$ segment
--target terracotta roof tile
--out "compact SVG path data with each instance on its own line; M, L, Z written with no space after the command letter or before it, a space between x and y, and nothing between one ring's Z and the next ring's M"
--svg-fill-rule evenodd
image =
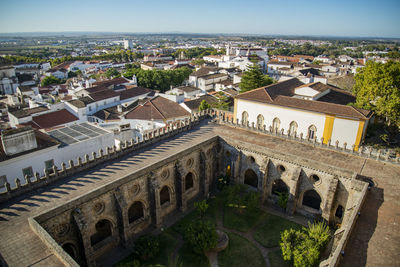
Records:
M33 125L36 128L41 129L45 129L52 128L58 126L78 120L79 119L65 109L33 117L32 119Z

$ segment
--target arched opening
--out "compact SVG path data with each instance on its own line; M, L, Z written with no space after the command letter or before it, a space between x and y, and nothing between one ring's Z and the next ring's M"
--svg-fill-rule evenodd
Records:
M255 188L259 187L258 186L258 177L256 173L251 169L248 169L245 173L244 184L246 184L251 186Z
M272 127L274 132L279 131L280 126L280 122L281 123L279 118L274 118L273 121Z
M263 129L264 123L264 119L263 115L259 114L257 117L257 128L259 129Z
M162 205L170 201L170 197L169 190L167 186L165 186L161 189L160 194L160 205Z
M303 198L302 204L308 207L318 210L320 209L321 199L318 193L314 190L309 190L304 193Z
M137 201L133 203L128 210L128 217L129 223L132 223L139 219L143 218L144 216L144 210L142 202L138 201Z
M272 194L277 196L282 193L285 194L287 194L289 190L288 191L288 187L284 181L280 179L277 179L276 181L275 179L272 185Z
M292 121L289 126L289 135L293 136L297 130L298 126L298 124L294 121Z
M112 234L112 225L110 221L105 219L103 219L96 223L95 227L96 231L96 233L91 236L91 245L93 246L98 243L111 236Z
M340 219L342 219L344 211L344 210L343 206L339 205L338 206L336 210L335 215L335 216Z
M247 125L248 121L248 116L249 116L247 112L245 110L242 114L242 125Z
M250 156L249 159L251 164L255 163L255 158L252 156Z
M282 165L278 165L277 168L278 172L281 173L285 172L286 170L286 168Z
M321 181L320 180L319 176L315 174L314 174L310 176L311 181L314 183Z
M311 125L308 129L308 139L312 139L316 138L316 135L317 129L315 125Z
M77 251L75 245L71 243L64 243L66 244L62 245L63 250L67 253L75 260L77 260Z
M189 190L189 189L193 188L194 183L193 180L193 174L190 172L186 175L185 180L185 191Z

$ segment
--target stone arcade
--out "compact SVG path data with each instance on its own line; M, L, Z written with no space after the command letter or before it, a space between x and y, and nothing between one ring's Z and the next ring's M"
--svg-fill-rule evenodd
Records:
M228 173L234 183L243 183L260 192L264 203L276 203L278 192L289 192L289 199L286 211L288 214L299 213L313 217L321 217L333 224L341 223L341 227L334 233L334 240L329 258L322 262L320 266L336 266L340 259L339 255L344 249L366 195L368 184L361 181L361 176L348 168L343 168L310 158L307 153L311 151L329 157L330 153L337 153L343 162L355 156L335 151L324 150L311 144L300 144L304 150L304 158L278 147L278 143L291 146L297 141L286 141L274 136L275 149L271 149L262 133L209 123L207 119L200 122L204 115L192 118L189 122L173 126L147 137L144 141L127 143L119 150L109 149L98 157L94 154L92 160L88 157L78 166L72 166L50 175L45 179L65 179L72 177L68 186L78 186L67 201L59 201L56 207L38 208L35 213L31 213L28 219L30 228L53 255L53 260L68 266L86 265L95 267L106 254L119 246L130 247L138 235L156 228L161 228L168 219L178 216L197 200L207 198L217 178ZM4 253L5 247L0 247L2 254L6 261L11 259L11 252ZM75 185L80 181L92 179L93 185ZM89 169L84 173L74 172L75 167L79 171ZM10 194L24 188L20 189L9 189ZM5 236L5 232L0 231L1 237ZM201 124L192 129L197 122ZM147 161L139 164L142 159ZM162 158L158 154L167 156ZM60 199L67 197L60 195ZM97 162L102 164L99 168ZM39 258L46 259L44 255Z

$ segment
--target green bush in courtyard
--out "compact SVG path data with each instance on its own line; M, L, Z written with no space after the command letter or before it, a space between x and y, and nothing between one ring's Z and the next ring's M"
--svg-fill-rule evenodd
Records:
M323 222L317 222L319 223L309 224L308 228L303 227L303 230L296 230L292 229L286 230L281 234L281 241L280 245L282 253L284 260L288 261L292 260L295 267L312 267L317 265L320 255L320 251L324 248L328 241L330 237L329 231L329 227Z
M216 246L218 241L218 234L217 236L215 225L208 221L196 221L189 224L185 231L184 237L191 247L194 252L200 254L204 254L204 252Z
M150 235L146 235L141 237L135 242L135 246L134 255L142 261L145 261L153 258L160 252L159 237L157 236Z

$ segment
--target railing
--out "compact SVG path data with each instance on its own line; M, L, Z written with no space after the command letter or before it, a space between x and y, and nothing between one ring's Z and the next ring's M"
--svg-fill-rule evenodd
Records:
M27 176L21 179L16 177L15 181L15 187L11 187L7 181L5 184L5 191L0 193L0 203L33 190L83 171L110 160L115 159L139 149L176 135L189 130L194 126L198 124L204 119L209 116L214 116L215 112L210 109L193 114L188 118L184 120L174 122L169 124L164 127L156 129L143 135L143 138L138 138L123 142L118 150L116 146L108 147L105 152L101 149L97 152L92 152L91 156L85 154L83 159L78 156L76 165L72 159L67 163L61 163L61 169L54 166L51 170L45 169L44 171L44 175L40 177L39 173L35 173L33 177L30 178Z
M361 157L368 158L400 165L400 157L391 157L390 153L386 153L381 149L375 149L371 147L367 147L361 146L358 147L354 144L350 146L345 142L340 147L338 140L334 142L334 146L332 143L332 140L328 140L325 145L324 141L325 141L323 137L318 140L316 136L313 138L305 138L303 133L298 134L295 131L292 135L289 131L285 133L283 129L279 130L277 129L273 129L271 125L268 129L264 124L262 128L256 127L254 122L252 122L251 127L248 121L246 124L239 123L239 119L234 120L233 118L229 119L227 118L228 116L224 112L218 111L216 115L216 122L222 125L226 125L232 127L245 129L253 132L267 134L265 135L275 136L299 142L304 143L310 144L316 147L322 147L324 148L342 152L344 153L356 155Z

